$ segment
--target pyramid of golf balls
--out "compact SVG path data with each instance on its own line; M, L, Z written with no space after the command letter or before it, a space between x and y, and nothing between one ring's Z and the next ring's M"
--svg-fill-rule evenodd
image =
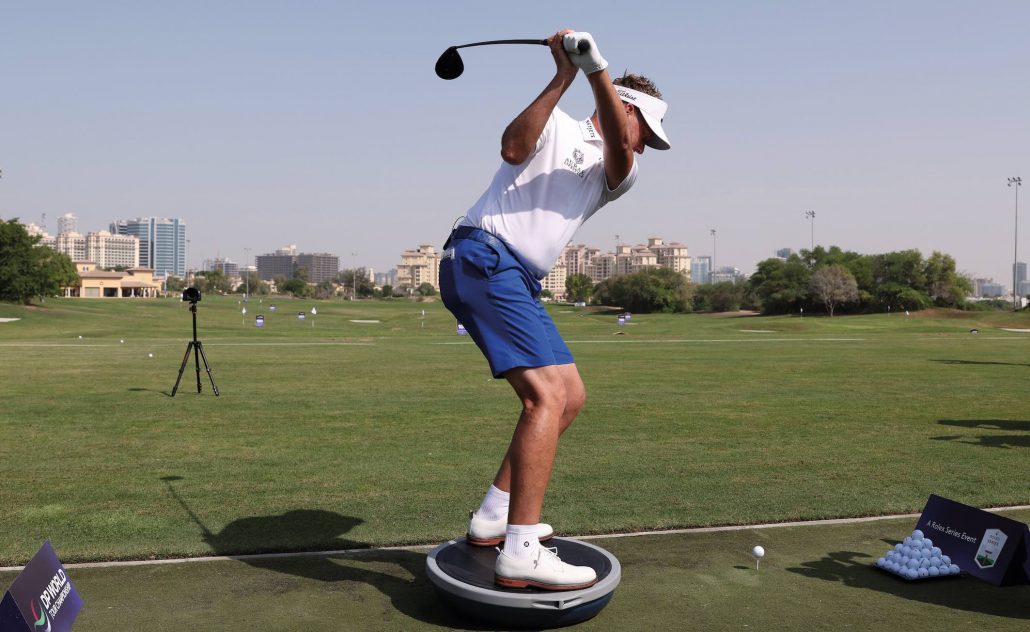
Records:
M958 565L953 563L948 555L944 555L939 547L933 546L933 542L929 538L925 538L921 530L913 530L911 536L905 538L903 542L899 543L884 556L876 560L876 566L882 569L910 580L957 575L961 572Z

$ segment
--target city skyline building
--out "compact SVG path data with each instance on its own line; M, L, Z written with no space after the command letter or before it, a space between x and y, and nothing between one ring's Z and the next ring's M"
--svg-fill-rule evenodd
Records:
M693 258L691 266L691 275L693 282L702 285L711 283L712 264L712 260L711 256L706 255Z
M432 245L424 244L419 245L417 249L404 251L401 256L401 261L397 268L396 286L416 289L423 283L429 283L437 290L439 290L439 278L440 256Z
M70 233L77 232L77 217L71 213L66 213L58 218L58 234Z
M140 243L136 237L128 235L114 235L107 231L95 231L87 234L85 238L86 254L85 259L102 269L121 268L125 269L138 268L139 264Z
M307 270L307 282L315 284L334 280L339 273L339 256L327 253L299 253L296 245L292 244L283 248L256 257L256 268L261 279L267 281L273 281L278 275L290 280L301 267Z
M153 270L155 279L163 279L170 275L184 279L187 271L186 264L187 251L186 246L186 224L179 218L140 217L133 219L112 221L109 229L111 234L136 236L140 243L139 266Z

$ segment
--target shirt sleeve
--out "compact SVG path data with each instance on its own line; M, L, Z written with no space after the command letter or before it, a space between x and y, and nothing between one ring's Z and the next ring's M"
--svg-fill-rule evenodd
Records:
M537 141L532 155L537 155L544 146L553 135L557 122L554 109L552 110L542 132Z
M613 190L608 187L606 178L602 178L604 183L603 186L603 192L601 198L602 205L617 199L625 193L634 185L638 172L638 161L634 159L630 172L618 186Z

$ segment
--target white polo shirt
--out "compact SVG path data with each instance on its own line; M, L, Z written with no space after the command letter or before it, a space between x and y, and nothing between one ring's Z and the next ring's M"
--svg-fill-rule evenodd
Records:
M467 213L462 223L486 230L506 242L532 274L541 280L551 270L565 245L570 242L580 226L605 204L618 198L632 187L637 177L637 163L635 159L629 174L615 190L608 190L603 163L603 141L590 120L577 121L556 107L549 118L531 156L519 166L503 162L487 190Z

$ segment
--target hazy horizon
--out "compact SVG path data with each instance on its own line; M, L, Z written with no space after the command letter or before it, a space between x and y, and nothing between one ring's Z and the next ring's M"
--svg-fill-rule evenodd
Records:
M665 122L673 150L644 152L635 189L593 217L573 240L610 250L615 242L644 243L652 234L688 245L691 256L712 255L711 228L717 231L716 266L734 266L746 273L781 248L809 248L811 227L804 211L815 210L815 243L870 254L913 248L952 254L960 271L1011 286L1015 195L1006 178L1030 177L1030 86L1021 67L1030 56L1030 3L1008 0L980 2L870 2L855 6L813 2L663 3L592 3L591 11L533 1L511 7L475 2L308 2L132 3L101 0L6 6L0 24L0 170L0 216L35 223L46 213L49 233L64 212L77 215L80 231L105 230L111 221L141 216L180 217L187 225L189 267L219 256L241 262L292 243L302 251L336 253L343 268L366 265L383 272L397 265L401 251L426 243L441 246L452 223L478 198L499 163L499 134L548 82L554 65L543 46L499 46L462 50L466 74L449 83L434 76L433 64L447 46L486 39L544 37L565 26L591 31L614 74L626 69L652 76L671 106ZM561 108L583 119L593 110L589 89L581 76L561 101ZM1019 241L1019 261L1030 261L1030 215L1024 202Z

